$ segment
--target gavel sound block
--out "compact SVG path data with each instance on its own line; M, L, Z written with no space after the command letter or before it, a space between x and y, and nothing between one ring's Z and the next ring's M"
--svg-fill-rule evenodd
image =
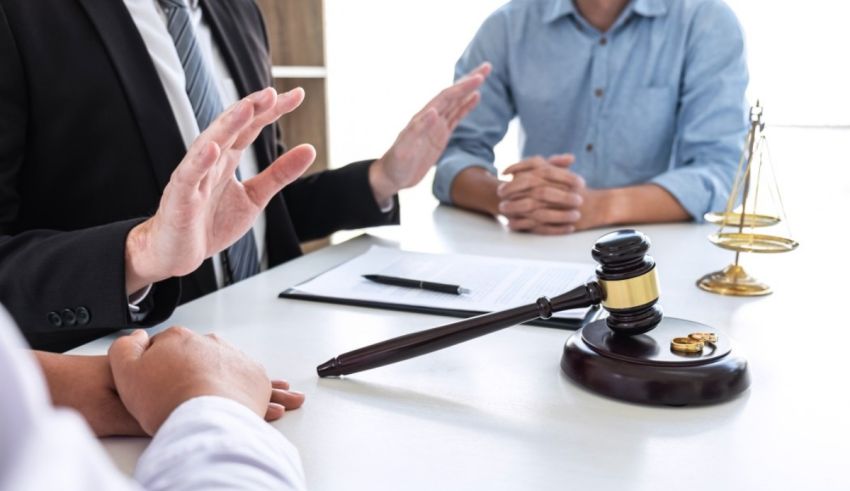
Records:
M691 321L664 317L658 304L659 292L654 260L647 254L650 244L646 236L633 230L622 230L602 237L595 244L592 255L598 263L597 279L551 299L542 297L533 304L483 315L435 328L394 338L341 355L317 367L321 377L344 375L393 363L431 352L536 318L549 318L555 312L601 304L608 313L607 318L592 322L575 333L566 341L560 366L568 377L592 391L615 398L639 403L677 406L716 403L730 399L747 388L749 383L746 361L733 352L728 336L716 329ZM698 353L679 353L671 350L671 339L698 332L717 333L717 342L709 343Z

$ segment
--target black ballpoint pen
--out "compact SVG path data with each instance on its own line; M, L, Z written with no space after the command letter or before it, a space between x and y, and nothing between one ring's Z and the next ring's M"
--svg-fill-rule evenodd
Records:
M379 275L370 274L368 275L363 275L363 278L378 283L395 286L421 289L438 292L458 295L471 293L469 289L463 288L458 285L452 285L418 280Z

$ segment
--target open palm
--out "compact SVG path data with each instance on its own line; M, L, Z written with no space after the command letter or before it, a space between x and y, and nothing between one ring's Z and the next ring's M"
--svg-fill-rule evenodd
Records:
M249 148L265 126L298 107L304 98L304 90L298 89L280 95L273 89L266 89L249 96L233 106L215 120L193 143L184 159L174 171L161 199L159 208L154 216L133 229L127 241L127 288L130 292L169 277L186 275L198 268L205 259L227 248L247 232L273 196L303 173L315 158L315 150L309 145L298 146L283 155L260 174L243 182L236 179L235 172L244 151Z
M381 159L375 162L375 167L379 175L377 182L376 197L380 203L399 190L416 185L437 161L444 151L450 137L460 121L478 104L480 97L478 90L491 71L491 64L484 63L449 87L443 90L412 118L408 124L400 133L394 143Z

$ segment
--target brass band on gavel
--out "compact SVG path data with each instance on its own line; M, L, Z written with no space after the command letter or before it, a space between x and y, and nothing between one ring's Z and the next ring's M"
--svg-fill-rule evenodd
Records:
M606 308L611 309L626 309L649 304L657 300L660 295L656 268L652 268L651 270L637 277L620 280L607 280L597 279L604 293L604 299L601 304Z

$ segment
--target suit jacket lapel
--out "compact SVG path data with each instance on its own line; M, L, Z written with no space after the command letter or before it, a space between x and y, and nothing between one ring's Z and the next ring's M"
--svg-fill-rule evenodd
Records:
M164 189L170 178L171 174L186 152L176 121L161 82L142 38L123 2L114 0L79 0L102 39L105 48L111 58L134 113L147 148L151 165L160 189Z
M207 19L215 41L239 92L242 97L272 85L271 74L266 48L258 35L263 26L255 25L246 25L238 20L244 18L235 11L228 0L200 0L200 5ZM263 131L254 144L258 165L262 171L275 159L275 138L273 129L270 125Z
M172 173L185 154L186 149L166 94L143 40L123 2L115 0L79 0L102 39L105 48L111 58L136 118L140 132L145 142L151 166L160 190L164 190ZM208 259L199 270L190 276L202 293L214 291L217 287L212 264Z
M246 19L244 9L237 12L228 0L200 0L200 4L207 18L216 43L219 48L237 87L243 97L252 92L270 86L272 82L269 57L263 27L250 19ZM266 242L269 265L274 266L301 254L301 249L282 194L277 194L266 207L265 214L268 225L266 229ZM266 168L277 156L277 139L274 126L269 125L260 135L254 145L258 165L261 170Z

